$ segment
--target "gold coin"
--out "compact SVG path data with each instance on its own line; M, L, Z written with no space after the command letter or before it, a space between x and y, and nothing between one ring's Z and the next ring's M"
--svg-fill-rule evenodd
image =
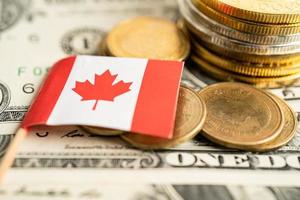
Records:
M274 100L278 103L283 112L284 116L284 126L278 137L268 143L260 145L254 146L250 149L249 150L261 151L265 151L269 150L276 149L288 143L295 136L298 125L297 118L294 111L292 109L285 101L273 94L269 93Z
M226 49L220 46L218 46L212 43L208 43L201 41L196 41L192 39L191 39L193 46L192 48L197 50L199 47L203 46L216 54L220 56L227 57L227 59L233 59L241 62L259 65L261 65L264 67L282 67L296 65L300 65L300 55L299 53L295 54L277 55L257 55L239 52L238 51Z
M124 140L128 142L134 146L143 149L155 149L170 148L189 140L199 133L204 123L206 115L206 108L204 103L197 93L187 87L181 86L178 101L174 131L172 139L166 139L155 137L148 136L132 133L127 133L121 136Z
M218 22L226 25L237 30L249 33L264 35L285 35L296 34L300 32L300 24L275 24L257 23L236 18L230 16L217 11L211 8L202 2L202 0L193 0L194 4L198 7L198 9L206 15Z
M185 32L186 31L184 23L184 20L181 16L176 22L177 27Z
M120 130L116 130L104 128L91 126L80 126L82 129L92 134L100 135L105 136L114 136L123 134L124 132Z
M203 47L199 45L195 51L194 51L196 55L213 64L225 70L226 70L244 75L254 76L261 77L273 77L291 75L291 74L300 73L300 64L296 66L274 67L267 67L262 65L248 64L244 64L234 60L225 58L217 55L211 52Z
M261 77L261 78L257 77L245 76L229 72L225 70L221 69L194 55L191 55L191 60L195 62L197 67L208 74L215 78L219 80L226 81L234 81L243 82L255 85L256 87L263 88L273 88L280 87L293 84L296 80L300 78L300 73L298 73L286 76L270 78Z
M133 57L148 58L157 59L178 60L182 60L186 58L189 53L190 48L188 39L182 31L178 28L177 28L176 24L168 20L154 17L137 17L119 24L108 34L107 39L107 48L111 55L119 57Z
M259 22L264 23L283 24L292 23L300 23L300 0L266 0L268 1L260 0L252 0L250 1L244 0L196 0L194 1L201 1L214 9L234 17L251 21Z
M186 25L191 31L191 44L203 42L208 44L208 46L210 45L220 47L226 50L241 53L260 55L279 55L294 54L298 53L299 55L300 48L300 44L296 43L284 45L257 45L237 40L233 39L227 37L212 31L208 29L203 26L201 29L197 30L197 33L193 33L193 28L189 27L189 23L186 23Z
M203 99L208 111L206 120L203 129L202 134L212 141L224 146L243 150L256 145L267 143L277 137L283 128L283 114L277 102L264 92L246 84L238 83L230 83L220 83L208 86L199 92L199 94Z
M253 44L266 45L282 45L299 41L300 36L299 34L287 35L281 36L283 35L262 35L247 33L233 29L217 22L208 17L198 10L192 2L192 0L183 0L179 1L178 0L180 12L185 21L192 25L197 29L200 30L204 27L211 30L212 32L216 32L221 35L226 36L230 38Z

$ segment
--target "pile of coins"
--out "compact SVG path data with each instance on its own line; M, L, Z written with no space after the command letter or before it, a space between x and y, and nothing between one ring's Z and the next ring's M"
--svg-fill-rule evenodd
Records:
M101 44L99 50L99 54L102 55L120 57L131 57L155 59L170 60L177 60L181 61L186 59L189 54L190 48L190 44L186 36L181 29L180 29L172 22L168 20L154 17L137 17L126 21L122 22L113 28Z
M208 0L179 0L178 2L183 21L181 24L190 38L191 42L192 52L190 57L194 64L201 70L206 72L219 80L236 81L240 81L263 87L271 87L279 85L290 84L300 77L300 5L299 1L290 1L286 0L276 1L266 1L256 0L252 1Z
M123 140L136 147L142 149L161 149L173 147L189 140L200 134L215 143L226 147L244 150L255 151L265 151L278 148L286 144L294 137L297 127L297 119L292 109L281 99L265 91L246 84L245 83L226 83L219 83L208 86L197 93L185 86L181 86L178 99L174 132L172 139L166 139L133 133L127 133L122 131L86 126L81 127L91 133L106 136L120 136ZM99 51L100 55L124 57L134 57L160 59L183 60L189 55L189 41L183 32L173 23L164 19L149 17L139 17L118 24L107 36L105 40L101 43ZM193 50L192 58L199 63L210 63L205 59L212 58L216 58L216 62L225 63L230 63L225 58L222 62L218 60L221 57L212 53L201 43L196 42L192 42ZM249 65L248 69L258 69L250 72L257 73L259 80L263 78L258 76L264 71L268 74L277 70L278 74L282 73L281 68L287 69L291 69L291 66L284 67L269 63L269 66L255 66ZM185 0L181 2L189 2L193 5L190 1ZM192 41L196 39L192 36ZM206 64L198 66L208 66Z
M238 83L218 83L207 87L199 92L200 97L204 100L208 113L202 132L202 134L208 139L218 144L226 147L252 151L265 151L278 148L286 144L295 136L297 127L297 119L293 110L282 99L263 90L258 89L246 84Z
M293 110L281 99L274 95L267 92L242 83L218 83L207 87L197 93L187 87L181 86L179 96L176 114L175 126L172 139L166 139L133 133L126 133L122 131L85 126L81 127L92 134L107 136L114 136L119 135L123 140L140 149L149 149L153 150L158 149L170 148L190 140L199 134L211 141L222 146L243 150L254 151L260 152L269 150L276 149L286 144L295 136L297 127L297 119Z
M181 86L180 88L177 106L175 125L172 139L167 139L143 135L135 133L126 133L121 131L99 128L87 126L82 126L83 129L93 134L102 135L106 136L111 135L111 136L120 135L122 139L126 141L136 147L142 149L160 149L173 147L177 145L185 142L195 137L201 130L203 126L205 120L206 114L206 107L203 101L197 93L187 87Z

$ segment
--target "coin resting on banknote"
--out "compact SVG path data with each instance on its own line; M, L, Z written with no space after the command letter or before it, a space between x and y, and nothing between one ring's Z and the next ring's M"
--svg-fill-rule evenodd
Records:
M152 58L159 59L180 60L184 60L187 56L189 52L189 44L188 39L183 33L174 23L168 20L154 17L139 17L122 22L112 29L105 39L104 49L103 53L108 55L120 57L133 57Z
M264 92L244 84L234 83L219 83L207 87L198 93L204 100L208 110L207 120L206 121L203 130L203 135L209 139L224 146L250 150L257 145L267 143L277 137L283 129L284 119L283 113L276 101Z
M237 42L228 35L229 39L210 30L211 26L199 23L199 17L205 18L207 23L218 24L224 28L220 21L213 21L226 17L224 13L222 14L206 5L206 1L179 0L179 4L183 19L176 24L167 20L154 17L138 17L124 21L115 26L107 35L100 44L98 52L101 55L120 57L135 57L176 60L183 60L187 58L190 48L190 44L186 34L191 37L192 52L189 58L198 68L207 72L216 78L226 80L238 80L260 86L265 84L272 85L274 81L287 81L300 77L300 57L296 54L284 55L284 47L278 49L276 45L276 36L263 35L258 37L260 42L274 42L267 47L247 44L253 39L256 43L255 37L245 33L240 35L246 36L248 40ZM226 147L252 151L265 151L278 148L291 140L296 132L297 122L294 112L285 102L266 92L245 84L237 83L220 83L206 87L197 94L189 88L181 86L177 106L176 118L173 138L167 139L124 132L120 131L87 126L81 128L93 134L108 136L120 135L123 140L138 148L145 149L160 149L173 147L193 138L198 134L202 135L213 142ZM231 26L225 30L235 29L234 19L240 23L246 23L247 31L252 30L256 34L265 31L257 24L249 23L228 17ZM236 53L233 57L240 53L248 55L249 60L229 59L226 54L230 55L231 51ZM273 25L265 27L266 31L277 30L281 33L279 28ZM291 46L288 50L299 51L298 46ZM273 52L283 54L283 55L268 55ZM219 15L215 18L210 14ZM274 56L274 60L268 56ZM202 13L203 9L207 11ZM296 26L294 30L298 30Z
M254 147L256 151L265 151L275 149L288 143L295 136L297 127L298 126L297 119L295 113L292 109L286 102L275 95L270 93L268 94L277 102L282 110L284 117L284 124L283 128L278 136L274 140L267 143L261 145L257 145Z
M202 135L213 142L226 147L252 151L265 151L278 148L286 144L292 139L296 132L297 125L297 120L293 110L282 100L272 94L245 84L237 83L219 83L206 87L197 94L191 89L181 86L178 100L175 125L173 136L171 139L165 139L133 133L123 133L118 131L108 130L92 127L84 127L85 130L93 134L104 135L120 135L122 139L134 146L141 149L161 149L174 147L193 138L198 134Z
M210 38L215 34L205 24L198 24L197 17L201 16L209 23L218 24L203 13L201 7L206 1L179 0L179 4L183 19L177 22L178 30L174 28L175 24L171 22L157 18L147 17L139 17L122 22L113 29L102 42L99 48L99 54L112 56L165 58L181 60L185 58L188 53L189 45L184 34L190 35L191 39L192 52L189 59L195 63L198 68L204 70L217 79L241 81L264 87L266 83L270 86L275 85L273 81L287 82L300 76L300 56L291 54L278 56L274 55L264 57L265 47L260 49L255 45L248 47L246 41L232 43L228 46L225 40L224 46L218 46L218 33L214 39ZM174 137L170 139L164 139L130 133L108 133L100 129L88 127L84 128L92 133L107 135L121 134L121 138L138 148L147 149L157 149L173 147L192 138L200 132L208 139L223 146L244 150L257 151L264 151L278 148L292 139L296 131L297 123L294 113L288 105L277 97L266 92L244 84L232 83L221 83L204 88L197 96L189 89L181 87L176 118L176 125L174 131ZM230 59L222 54L231 51L230 49L223 51L222 48L230 48L230 45L238 45L233 49L238 53L247 53L249 60L241 61L239 56L235 59ZM258 36L260 42L276 42L279 36ZM244 34L247 38L248 42L252 40L257 41L254 36ZM219 50L220 54L208 48L215 47ZM163 45L162 39L166 40L168 45ZM259 51L263 55L254 55ZM277 51L284 51L270 46ZM161 49L154 48L162 45ZM204 122L204 129L200 130ZM261 31L258 25L256 30ZM178 49L181 43L183 48ZM160 28L165 30L155 31Z
M265 4L259 1L243 4L238 1L216 0L212 1L202 0L179 0L179 6L182 17L177 24L167 20L155 17L138 17L121 22L112 29L101 42L98 52L100 55L120 57L134 57L175 60L187 60L195 67L217 79L244 82L261 87L276 87L278 82L282 84L289 84L300 77L300 17L298 3L292 10L282 6L284 2L272 1ZM296 133L297 121L293 110L281 99L264 91L245 84L237 83L220 83L206 87L197 94L190 89L181 86L178 101L174 134L174 138L166 139L94 127L83 127L83 129L93 134L109 136L120 135L122 139L138 148L145 149L159 149L173 147L190 139L199 133L213 142L226 147L252 151L265 151L278 148L291 140ZM271 8L266 8L267 4Z
M120 199L120 192L123 199L234 199L263 200L274 199L299 199L300 146L299 134L300 128L295 117L295 110L299 121L300 103L300 87L293 84L299 71L300 53L291 53L299 48L300 34L270 35L255 34L235 29L232 21L242 21L247 24L258 25L263 24L282 27L286 24L298 26L300 22L299 13L299 0L201 0L201 2L218 13L217 17L205 15L197 4L198 0L188 1L178 10L178 1L170 0L151 1L121 0L110 1L38 0L0 0L1 69L0 86L1 99L0 108L1 120L0 155L5 153L10 142L14 140L14 131L20 124L41 82L52 63L56 60L71 54L99 54L109 56L122 56L110 54L106 40L108 31L122 20L141 15L150 15L174 20L181 16L177 26L191 39L191 56L183 59L187 60L181 83L199 92L207 86L220 80L233 80L250 83L262 87L276 87L268 90L279 97L272 97L278 104L283 113L284 123L282 130L274 140L251 147L250 151L263 151L264 153L244 152L221 147L216 143L207 141L200 130L194 139L189 140L194 134L187 134L186 143L177 147L182 142L175 139L169 147L161 143L159 148L172 148L158 151L143 151L151 147L151 141L163 141L156 138L152 140L134 140L135 133L123 133L119 131L95 127L40 127L31 131L19 150L11 171L6 178L7 182L0 190L0 199L39 199L50 200L58 198L65 199ZM138 142L135 146L145 145L143 150L136 149L120 137L127 137ZM153 55L157 52L149 52L140 38L137 43L146 48L143 53ZM185 90L190 99L196 99L195 92ZM150 39L153 45L162 45L163 41ZM220 23L218 16L225 16L226 23ZM168 42L168 48L176 48L177 44ZM132 54L141 55L140 51L135 53L133 48L129 50ZM189 106L184 106L183 110L189 110ZM173 54L172 57L186 57ZM190 119L187 111L185 118ZM261 31L257 26L254 31ZM103 108L101 101L98 108ZM191 113L197 114L196 108ZM227 16L231 17L230 21L226 20ZM273 149L277 151L265 152ZM271 54L277 52L282 54Z
M171 139L163 139L155 137L141 135L133 133L128 133L121 135L124 140L135 146L139 148L146 149L155 149L170 148L187 141L195 137L200 131L205 121L206 115L206 107L203 101L196 92L188 88L181 86L177 106L175 125L173 136Z

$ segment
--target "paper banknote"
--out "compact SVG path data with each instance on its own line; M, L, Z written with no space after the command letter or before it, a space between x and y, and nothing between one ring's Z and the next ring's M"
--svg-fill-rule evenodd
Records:
M175 20L178 14L176 8L176 2L172 0L159 0L151 1L147 0L133 1L117 0L119 1L101 0L82 0L74 1L38 0L34 1L28 0L0 0L0 68L1 72L0 79L0 135L13 134L24 116L32 99L33 98L49 68L58 60L72 54L86 54L91 55L96 54L100 43L106 33L117 23L122 20L139 15L147 15L162 16Z
M199 194L204 199L262 199L266 200L285 199L297 199L300 190L294 186L300 186L300 127L294 140L284 147L276 151L260 154L223 149L207 141L200 135L193 140L175 148L162 151L141 151L133 148L118 138L101 137L93 136L76 127L40 128L32 131L20 149L12 169L6 178L6 186L0 189L0 199L73 199L120 199L120 193L124 199L198 199ZM95 54L100 42L108 31L119 21L138 15L149 15L162 16L174 20L178 17L176 1L170 0L0 0L0 110L0 152L2 156L11 140L14 132L23 118L30 103L48 70L55 61L71 54ZM183 75L182 83L198 90L215 81L201 74L191 66L188 66ZM274 93L285 99L300 116L300 87L295 85L270 90Z
M58 200L110 200L114 199L131 200L200 200L210 200L214 199L223 200L256 200L260 199L269 200L297 200L300 194L298 188L284 187L270 187L248 186L237 186L199 185L158 185L150 184L146 185L142 184L137 185L111 184L84 184L80 182L64 184L58 182L45 184L36 182L32 182L28 184L18 185L10 185L4 189L0 189L0 195L1 199L18 200L18 199L27 200L53 199Z

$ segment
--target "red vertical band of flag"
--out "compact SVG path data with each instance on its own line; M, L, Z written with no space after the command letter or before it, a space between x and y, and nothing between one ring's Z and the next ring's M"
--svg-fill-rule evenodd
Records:
M43 85L36 99L34 100L32 105L25 117L23 121L21 126L26 129L32 125L46 124L47 120L57 101L63 89L74 64L76 57L72 56L61 60L56 63L52 68Z
M133 132L138 132L149 133L149 135L167 138L171 138L173 133L177 102L179 90L180 79L183 68L183 63L174 61L167 61L149 60L145 71L136 106L134 114L132 121L131 130ZM153 135L154 132L157 135Z

